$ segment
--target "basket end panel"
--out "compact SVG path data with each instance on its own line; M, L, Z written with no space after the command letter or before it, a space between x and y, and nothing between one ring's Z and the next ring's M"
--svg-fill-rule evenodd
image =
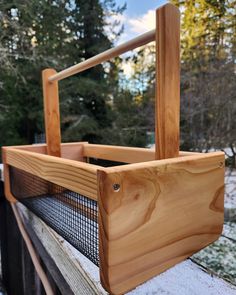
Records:
M99 214L99 236L100 270L101 280L104 288L112 294L122 294L180 262L216 240L221 234L224 216L224 153L211 153L192 157L185 160L181 159L163 163L159 161L153 162L143 168L133 166L130 170L125 168L122 172L122 168L98 172L98 178L99 190L98 194Z

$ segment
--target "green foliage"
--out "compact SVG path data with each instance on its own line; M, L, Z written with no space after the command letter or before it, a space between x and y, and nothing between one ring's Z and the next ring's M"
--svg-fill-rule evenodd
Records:
M189 62L193 65L200 67L208 66L208 62L217 59L224 59L227 55L227 47L229 47L232 42L232 32L229 30L234 28L235 24L235 1L230 1L224 0L222 1L212 0L182 1L174 0L171 2L180 7L181 11L181 18L182 54L183 60Z
M236 124L236 86L235 82L236 76L235 67L236 53L236 1L231 0L215 1L199 0L195 1L182 1L174 0L173 3L180 7L181 15L181 150L190 150L207 151L210 149L221 149L235 144ZM149 131L153 130L154 116L153 100L155 88L155 48L151 45L141 49L123 63L130 63L133 70L130 81L123 82L126 88L131 89L131 93L142 102L143 108L146 103L149 107L146 124L146 129Z
M112 46L112 43L107 34L107 30L112 29L118 37L122 29L120 22L109 22L107 16L114 14L121 13L126 7L118 7L113 0L101 2L97 0L75 1L66 0L42 1L2 1L0 7L0 50L4 53L0 58L0 111L0 124L1 128L0 145L32 143L35 133L43 133L43 116L41 74L42 69L50 67L60 70L91 57ZM111 62L103 66L101 65L60 83L60 95L62 118L62 130L63 138L70 140L88 139L99 142L103 139L103 129L112 126L113 115L111 107L107 102L111 100L111 95L119 80L113 79L109 84L109 75L116 71L116 65Z
M191 257L193 260L205 267L208 271L213 273L229 281L236 286L236 270L235 266L236 256L235 250L236 244L235 235L236 237L236 223L230 222L224 224L223 234L218 240L209 246L205 248Z
M115 111L117 112L118 116L115 122L116 126L120 132L120 141L122 145L138 146L143 147L147 146L150 142L147 133L150 131L154 131L155 117L154 111L155 83L155 48L154 44L150 44L149 46L142 47L123 60L120 67L128 64L130 71L130 77L124 77L122 71L120 74L120 80L121 90L116 96L114 100Z
M235 97L236 89L235 81L236 75L235 69L236 9L235 11L236 1L209 1L205 0L189 1L177 1L171 1L180 7L181 13L181 65L182 69L181 76L181 115L182 149L199 150L208 150L212 148L223 148L235 143L236 125L236 110Z
M44 132L41 78L42 69L52 67L60 70L89 58L111 47L114 41L122 32L122 25L111 17L124 11L125 7L117 7L115 0L94 0L14 1L10 2L5 0L0 5L0 140L0 145L32 143L35 134ZM172 0L180 7L182 16L181 47L182 56L181 61L181 139L182 149L191 150L207 150L211 148L220 148L235 144L236 124L235 86L236 30L235 1L215 1L211 0L183 1ZM154 131L155 53L154 44L142 48L124 60L117 58L60 82L60 97L63 141L87 140L98 143L147 146L147 131ZM124 74L122 68L127 63L133 71L128 79Z
M121 145L132 146L141 146L139 147L145 146L147 141L146 134L147 119L145 105L144 107L143 101L137 101L135 96L129 91L123 90L115 97L114 102L114 109L117 114L117 117L115 121L115 127L117 136L119 136L119 141Z

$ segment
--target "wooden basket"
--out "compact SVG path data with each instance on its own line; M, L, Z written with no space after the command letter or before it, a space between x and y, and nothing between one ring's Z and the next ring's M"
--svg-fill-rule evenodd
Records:
M47 145L3 147L5 190L6 197L11 202L17 202L17 196L13 194L10 172L12 166L49 182L82 195L97 202L98 206L99 250L99 267L102 285L110 294L122 294L179 262L216 240L221 233L223 224L224 182L224 152L207 153L179 152L179 106L180 102L179 13L175 6L168 4L157 9L157 28L137 38L63 71L58 73L51 69L43 70L43 79L45 119ZM122 53L155 40L157 52L156 119L156 150L114 146L96 145L83 142L73 143L61 143L58 95L58 81L109 59ZM88 163L90 158L102 159L124 163L124 165L104 167ZM51 195L55 193L52 188Z

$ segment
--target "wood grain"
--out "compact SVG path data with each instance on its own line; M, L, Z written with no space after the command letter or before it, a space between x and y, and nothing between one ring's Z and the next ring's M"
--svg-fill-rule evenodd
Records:
M127 163L135 163L151 161L155 160L155 150L146 148L131 147L119 146L106 145L90 144L84 144L83 147L83 156L86 157L96 158L101 159L120 162ZM179 156L189 156L194 154L198 154L199 153L189 152L181 152L180 151Z
M156 46L157 50L156 63L156 112L156 127L155 131L156 151L156 159L161 159L177 157L179 153L179 124L180 102L180 17L178 8L171 4L167 4L156 10Z
M155 152L149 149L143 148L138 148L119 146L104 145L92 144L84 144L83 153L85 157L102 159L107 160L120 162L127 163L133 163L154 160L154 156Z
M100 265L101 279L104 287L112 294L120 294L124 293L179 262L206 246L218 238L222 230L224 210L224 152L196 155L183 158L178 158L134 164L107 169L99 172L99 191L98 195L99 207ZM119 184L120 190L114 191L113 184Z
M135 163L151 161L155 160L155 151L154 149L134 147L116 146L111 145L89 144L86 142L74 142L70 143L61 143L61 158L85 162L85 158L95 158L126 163ZM43 154L47 154L46 144L37 144L33 145L11 146L6 148L10 148L28 151ZM180 151L178 156L182 157L200 154L196 152Z
M61 143L60 119L59 103L58 88L58 82L49 82L47 78L56 73L55 69L45 69L42 73L43 87L44 109L44 114L45 128L47 147L47 154L50 155L60 157L61 155L60 143Z
M61 157L67 159L78 161L85 162L86 160L83 154L84 143L79 143L75 144L75 143L73 144L61 144Z
M70 143L61 143L61 157L67 159L84 162L85 160L83 153L83 145L88 143L86 142L72 142ZM33 152L43 154L47 154L47 145L45 144L34 144L32 145L12 146L7 148L9 148L18 149Z
M21 150L14 149L10 148L11 149L6 149L6 163L15 167L21 169L44 179L81 194L95 200L97 199L97 169L102 167L82 162L78 162L74 161L50 156Z

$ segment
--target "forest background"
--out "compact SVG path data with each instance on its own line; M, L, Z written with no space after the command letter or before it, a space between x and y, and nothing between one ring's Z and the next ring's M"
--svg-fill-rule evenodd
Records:
M119 16L125 12L126 5L118 6L115 0L29 0L8 1L3 0L0 4L0 145L30 144L42 140L44 132L41 75L41 71L46 68L54 68L58 71L89 58L117 44L123 32L123 25ZM200 151L208 151L214 149L224 149L228 155L227 164L236 168L236 0L212 0L178 1L170 1L181 8L181 150ZM60 82L60 102L62 135L63 141L86 141L97 143L147 147L153 144L154 118L155 63L155 45L153 43L141 48ZM124 69L130 67L130 75L128 78Z

